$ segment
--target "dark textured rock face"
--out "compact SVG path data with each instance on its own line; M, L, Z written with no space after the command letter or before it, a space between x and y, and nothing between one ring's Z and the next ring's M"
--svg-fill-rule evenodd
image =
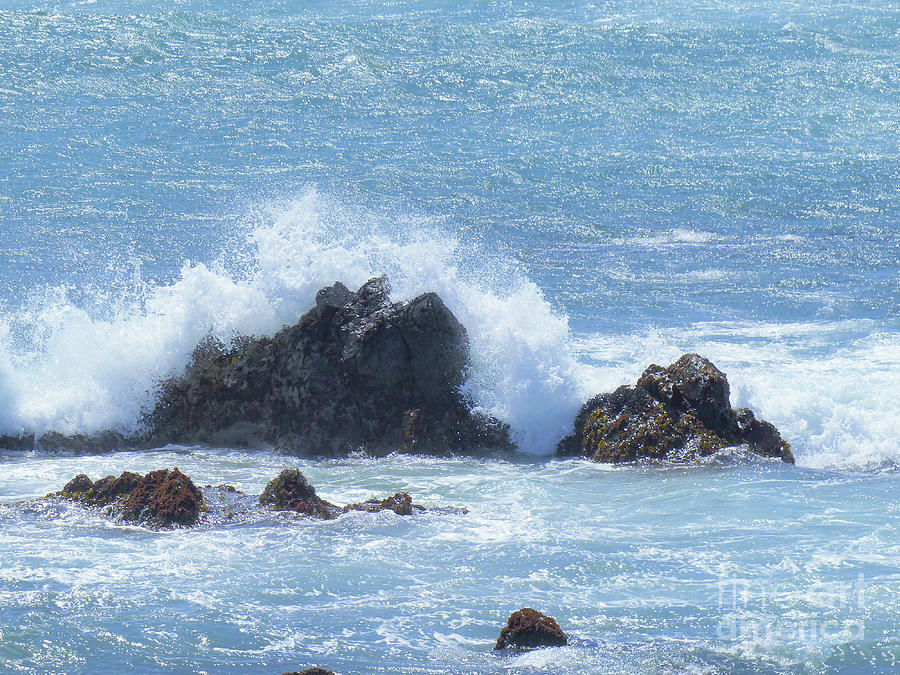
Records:
M555 620L531 608L523 608L511 614L506 625L501 632L494 649L514 648L527 649L554 646L564 646L569 641Z
M336 674L332 671L316 667L312 667L303 671L294 671L285 673L282 675L334 675Z
M717 429L732 424L734 414L729 402L730 390L725 374L706 359L695 354L686 354L667 368L662 368L654 364L648 367L636 383L657 400L679 410L691 410L703 425L711 429Z
M114 515L123 521L146 524L152 527L166 528L194 525L198 521L203 503L202 494L187 475L175 468L171 470L166 469L150 472L144 476L130 472L123 472L119 477L109 476L94 482L84 474L80 474L67 483L55 496L70 499L92 507L109 507Z
M298 469L285 469L274 479L268 483L259 499L260 503L273 510L282 511L292 511L302 514L325 519L335 518L340 511L338 507L318 497L314 489Z
M287 327L271 338L245 339L230 350L208 341L199 346L185 375L163 383L156 409L146 418L152 442L247 444L272 444L293 453L310 456L340 456L359 449L378 454L395 451L443 454L512 449L507 426L472 412L470 403L460 392L469 360L467 332L436 294L427 293L406 303L390 303L387 280L377 277L352 294L339 282L318 292L316 305L295 325Z
M790 463L794 462L789 445L771 423L756 419L749 409L732 410L729 398L729 386L725 375L707 360L695 354L686 354L668 368L652 365L645 370L635 386L622 386L613 393L599 395L586 403L576 417L574 433L561 441L557 450L559 455L570 456L582 455L599 462L633 461L642 458L669 459L691 459L709 455L725 447L744 444L760 455L779 458Z

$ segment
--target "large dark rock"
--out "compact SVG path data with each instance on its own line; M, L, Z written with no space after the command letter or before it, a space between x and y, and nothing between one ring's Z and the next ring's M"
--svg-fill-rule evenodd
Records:
M303 671L294 671L285 673L282 675L334 675L336 674L332 671L316 667L312 667Z
M473 412L471 404L460 391L469 361L467 332L435 293L427 293L405 303L390 303L387 280L379 278L368 281L354 294L339 283L318 292L316 305L295 325L286 327L272 338L244 339L230 349L209 340L198 347L185 374L162 384L157 405L146 419L152 443L270 444L293 453L310 456L340 456L359 449L378 455L394 451L443 454L512 449L507 426Z
M328 519L335 518L340 511L338 507L318 497L313 487L298 469L285 469L274 479L269 482L261 495L259 499L260 504L267 506L272 510L281 511L290 511L319 518Z
M514 648L527 649L554 646L565 646L568 641L567 637L555 620L531 608L523 608L511 614L506 625L501 632L494 649Z
M62 490L53 496L66 498L93 507L108 507L113 515L122 521L139 523L158 528L195 525L199 519L203 503L202 494L187 475L175 468L171 470L164 469L151 472L144 476L130 472L123 472L119 477L109 476L94 482L84 474L80 474L67 483Z
M729 399L730 393L726 376L709 361L695 354L686 354L667 368L652 364L643 373L635 386L624 386L611 393L597 396L584 405L575 420L574 433L561 441L557 449L558 454L566 456L582 455L598 462L632 461L643 458L687 460L709 455L725 447L746 444L752 451L764 456L781 458L785 462L794 463L790 448L774 426L763 420L757 420L750 409L732 410Z

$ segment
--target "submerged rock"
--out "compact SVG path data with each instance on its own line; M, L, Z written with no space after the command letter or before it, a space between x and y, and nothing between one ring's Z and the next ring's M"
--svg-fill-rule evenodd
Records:
M187 475L175 468L171 470L163 469L143 475L125 471L119 477L109 476L94 482L84 474L80 474L67 483L63 490L51 496L66 498L92 507L108 507L116 517L126 522L142 523L154 527L165 528L194 525L198 521L203 503L202 494Z
M316 305L294 325L284 328L272 338L244 338L229 349L209 339L198 347L185 374L162 383L158 403L146 419L152 443L270 444L293 453L310 456L339 456L361 449L377 455L394 451L439 454L513 449L506 424L472 411L471 402L460 392L469 362L467 332L437 295L429 292L405 303L390 303L388 282L383 278L371 279L353 294L340 282L319 291Z
M763 420L757 420L750 409L731 409L729 387L725 374L706 359L695 354L686 354L667 368L652 364L643 373L635 386L623 386L611 393L596 396L584 405L575 420L574 433L561 441L557 449L558 454L566 456L581 455L599 462L632 461L643 458L668 459L692 459L712 454L725 447L745 444L755 453L793 463L790 447L774 426Z
M406 492L397 493L384 499L374 498L361 502L339 507L319 497L314 488L298 469L285 469L276 478L269 482L259 498L259 503L274 511L291 511L301 514L323 519L332 519L343 513L358 511L373 513L389 510L399 515L412 515L417 513L434 512L448 514L465 514L468 510L449 507L428 508L412 502L412 497Z
M527 649L554 646L563 646L567 644L568 639L555 620L531 608L522 608L511 615L501 632L494 649L514 648Z
M398 515L411 515L415 512L423 513L427 511L426 507L412 503L412 497L407 492L402 492L381 500L373 498L361 503L356 503L348 505L343 508L343 512L354 511L362 511L374 513L389 509Z
M318 497L314 489L298 469L285 469L274 479L268 483L259 499L260 504L267 506L272 510L281 511L289 511L324 519L334 519L340 511L338 507Z

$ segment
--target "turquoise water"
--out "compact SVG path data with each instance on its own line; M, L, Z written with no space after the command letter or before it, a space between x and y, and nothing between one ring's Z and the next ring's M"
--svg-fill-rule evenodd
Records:
M3 452L0 486L0 668L16 672L277 672L314 663L342 672L894 672L899 658L900 557L896 547L900 409L900 6L881 2L552 3L268 2L19 2L0 2L0 433L133 431L158 379L178 371L203 335L270 334L308 309L317 288L341 278L349 286L386 272L398 299L436 289L469 330L474 362L467 386L480 407L509 421L523 451L521 462L389 459L300 464L327 499L349 500L408 487L422 503L467 505L466 517L351 515L327 524L272 520L164 534L117 526L76 510L35 511L13 503L57 489L72 476L178 465L203 484L229 481L252 493L293 460L268 453L190 449L84 457ZM749 405L780 428L797 455L797 468L725 458L703 467L604 467L544 460L586 397L636 379L649 362L668 364L686 350L704 353L728 374L735 406ZM563 649L499 659L488 649L509 612L529 603L555 616L577 641Z
M895 672L897 659L898 517L895 475L864 475L726 462L704 467L613 468L577 461L543 463L391 458L299 464L325 498L341 503L407 489L428 506L467 505L468 515L405 518L391 514L351 514L325 523L278 516L165 534L116 525L75 507L0 508L5 623L2 634L4 664L12 672L278 672L319 663L343 673L726 673ZM39 495L81 470L96 476L126 467L142 471L175 464L196 478L215 484L226 481L257 495L281 467L297 465L290 457L218 451L169 451L85 458L5 457L4 496L12 483L20 495ZM523 604L540 606L574 637L572 646L507 657L491 653L506 616Z

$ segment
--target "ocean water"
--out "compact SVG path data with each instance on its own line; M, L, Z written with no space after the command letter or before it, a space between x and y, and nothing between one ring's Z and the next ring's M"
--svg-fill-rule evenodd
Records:
M0 451L0 671L29 673L279 673L316 664L343 673L892 673L900 669L900 512L900 5L888 2L391 2L244 2L105 0L48 3L0 1L0 434L135 430L159 379L178 372L204 335L271 334L309 309L319 286L388 274L397 300L435 289L469 330L474 360L467 387L479 407L509 422L522 451L518 461L398 457L319 462L276 455L267 449L177 448L88 456ZM726 453L701 464L609 467L549 457L585 398L635 380L649 363L668 364L688 350L702 353L728 374L734 406L749 406L778 427L794 448L796 467ZM467 516L351 514L325 524L275 516L164 533L119 525L77 508L28 502L83 471L93 476L178 465L200 484L229 482L254 495L284 466L299 466L326 499L342 502L408 489L422 504L466 506ZM500 657L490 650L508 614L525 605L555 616L574 641L565 648Z

